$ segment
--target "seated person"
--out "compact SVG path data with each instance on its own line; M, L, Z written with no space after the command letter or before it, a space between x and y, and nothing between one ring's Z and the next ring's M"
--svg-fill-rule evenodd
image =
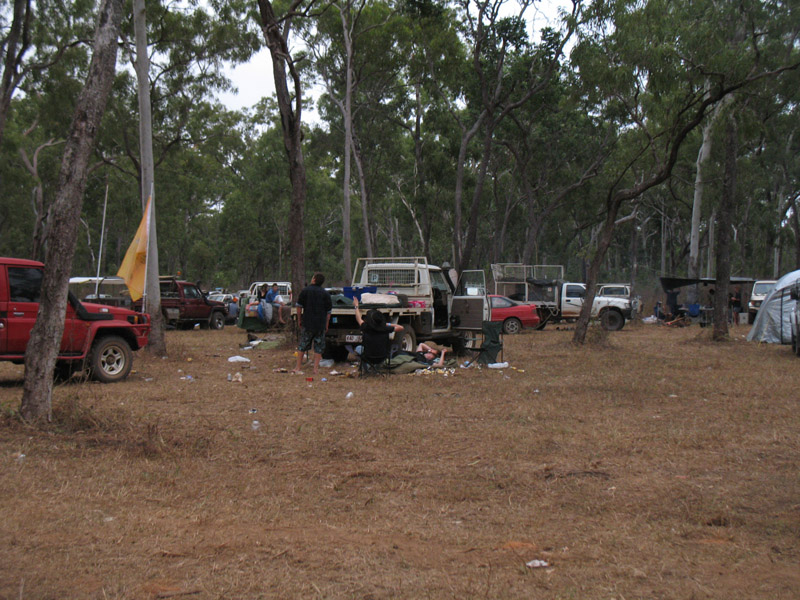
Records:
M269 291L267 291L264 300L274 306L274 311L277 315L279 324L286 324L285 316L290 309L282 300L279 293L279 287L277 283L273 283Z
M384 314L375 309L369 310L365 318L362 317L359 307L359 302L357 298L353 298L353 302L355 309L355 316L363 335L363 344L360 352L356 349L358 353L370 358L390 358L391 342L389 337L391 333L402 331L403 327L396 324L387 324Z
M661 301L657 301L655 305L653 315L657 320L662 321L666 319L666 315L662 307Z
M256 294L259 306L259 319L264 323L268 325L271 324L273 317L273 308L271 303L266 300L266 297L268 293L268 286L265 283L256 290Z
M446 349L442 349L440 350L421 342L416 348L417 361L437 368L445 366L444 365Z

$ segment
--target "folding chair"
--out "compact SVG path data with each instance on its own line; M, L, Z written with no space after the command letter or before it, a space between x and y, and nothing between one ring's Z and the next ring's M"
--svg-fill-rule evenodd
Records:
M386 371L389 367L391 355L391 342L387 333L384 339L380 339L371 344L367 342L366 336L360 357L359 366L359 372L361 376L372 374L379 374Z
M390 364L390 357L388 353L378 356L371 356L366 354L366 349L362 351L359 363L359 372L360 376L364 376L374 374L381 374L386 372Z
M503 361L503 339L502 322L497 322L483 321L481 330L483 339L480 348L471 350L478 353L477 360L478 364L487 365Z

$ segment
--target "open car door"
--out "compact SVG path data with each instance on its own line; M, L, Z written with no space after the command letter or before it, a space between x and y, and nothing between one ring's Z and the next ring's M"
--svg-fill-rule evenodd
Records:
M481 332L483 321L490 321L490 306L487 296L485 273L481 270L463 271L459 278L452 301L450 314L453 330L463 332Z

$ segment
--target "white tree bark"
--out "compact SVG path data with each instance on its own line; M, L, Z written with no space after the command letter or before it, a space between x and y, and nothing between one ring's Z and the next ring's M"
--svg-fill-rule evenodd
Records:
M166 355L165 326L161 312L156 221L156 207L154 185L154 163L152 141L152 113L150 96L149 69L150 64L147 45L145 0L133 0L134 28L136 42L136 67L138 90L140 149L140 192L143 212L146 207L148 197L152 194L148 243L148 252L144 311L150 315L152 326L147 350L157 355Z

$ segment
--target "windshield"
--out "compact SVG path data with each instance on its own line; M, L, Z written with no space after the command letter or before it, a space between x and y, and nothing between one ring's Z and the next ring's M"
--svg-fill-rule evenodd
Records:
M764 295L768 294L770 290L774 287L775 283L773 282L758 282L754 285L752 295Z

